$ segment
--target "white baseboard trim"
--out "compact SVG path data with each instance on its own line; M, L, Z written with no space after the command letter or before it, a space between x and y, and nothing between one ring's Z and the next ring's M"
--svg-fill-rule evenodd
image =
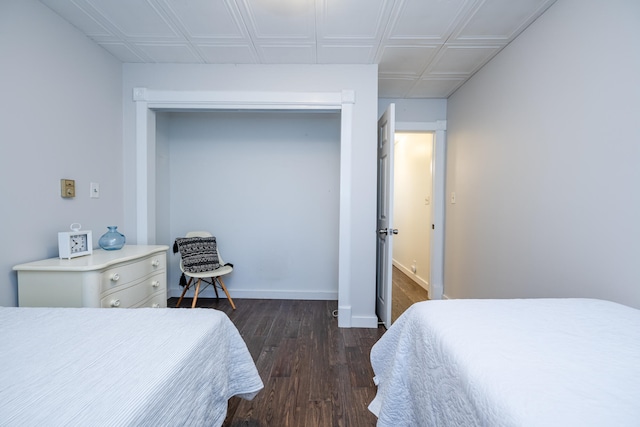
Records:
M378 320L377 316L353 316L351 319L351 328L372 328L374 329L378 327Z
M338 327L343 328L352 328L351 306L338 306Z
M246 299L279 299L302 300L338 300L338 293L331 291L315 291L263 290L236 290L230 291L231 298ZM341 328L378 328L378 320L377 316L352 316L351 310L351 306L338 306L338 326ZM215 298L215 292L209 287L199 294L199 298ZM168 293L169 297L179 297L182 291L182 288L169 288ZM193 297L193 292L189 291L185 297ZM225 298L224 294L220 291L220 298Z
M338 300L338 291L315 291L293 290L228 290L232 298L245 299L276 299L299 300ZM215 291L209 287L200 293L199 297L206 298L215 298ZM168 290L169 297L179 297L182 292L182 289L173 288ZM189 297L193 297L193 293L191 290L184 296ZM220 291L221 297L225 294Z
M428 282L414 273L408 268L395 260L392 260L392 264L400 270L410 278L416 283L428 292L430 293L430 287Z

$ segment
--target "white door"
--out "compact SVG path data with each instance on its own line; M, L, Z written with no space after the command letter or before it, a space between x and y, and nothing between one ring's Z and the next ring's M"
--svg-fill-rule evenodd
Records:
M378 122L378 191L377 214L377 251L376 300L376 313L387 329L391 326L392 290L392 249L393 235L397 234L397 230L393 229L393 162L395 123L395 104L391 103Z

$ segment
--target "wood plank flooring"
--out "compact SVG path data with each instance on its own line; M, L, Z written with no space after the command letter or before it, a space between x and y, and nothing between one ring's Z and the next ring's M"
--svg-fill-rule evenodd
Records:
M394 265L392 273L392 323L411 305L416 302L428 300L428 292Z
M226 299L198 299L198 307L216 308L226 313L239 330L255 362L265 387L251 402L235 397L229 400L228 415L223 426L276 426L280 427L297 426L341 426L358 427L375 426L377 418L366 409L376 392L369 358L371 346L384 334L384 329L338 328L333 312L337 309L337 301L258 300L234 299L238 310L233 311ZM185 298L181 307L190 307L192 299ZM176 306L177 298L171 298L168 302L170 307Z
M265 387L252 401L235 398L230 399L225 427L251 426L256 427L270 426L285 427L304 426L308 427L339 426L360 427L375 426L377 418L366 409L376 392L369 356L371 348L385 331L381 326L376 329L338 328L333 312L337 309L337 301L258 300L254 299L234 299L238 310L233 311L226 299L198 298L198 307L214 308L225 312L240 332L255 362ZM393 283L392 320L394 320L415 302L427 299L427 292L394 266ZM184 298L181 307L191 307L192 298ZM169 298L168 307L175 307L178 298Z

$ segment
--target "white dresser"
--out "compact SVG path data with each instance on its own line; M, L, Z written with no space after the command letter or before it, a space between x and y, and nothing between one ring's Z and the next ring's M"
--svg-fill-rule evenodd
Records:
M17 265L13 268L18 273L18 298L19 306L70 307L122 307L167 307L167 285L166 254L169 246L159 245L125 245L122 249L113 251L97 249L90 255L69 259L54 258Z

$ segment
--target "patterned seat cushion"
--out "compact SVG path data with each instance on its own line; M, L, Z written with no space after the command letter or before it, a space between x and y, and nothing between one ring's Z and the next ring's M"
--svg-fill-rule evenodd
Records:
M194 273L200 273L214 270L220 267L215 237L185 237L183 238L177 238L174 245L174 251L179 251L182 259L182 263L184 271Z

